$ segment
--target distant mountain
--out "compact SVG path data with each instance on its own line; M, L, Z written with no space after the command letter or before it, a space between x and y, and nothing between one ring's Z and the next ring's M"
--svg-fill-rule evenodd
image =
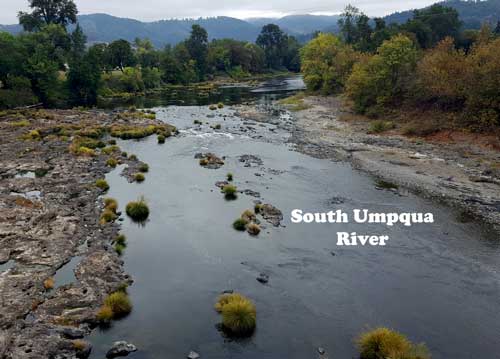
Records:
M324 29L337 27L337 23L340 15L324 16L326 15L290 15L280 18L255 18L247 19L246 21L256 26L261 27L267 24L272 23L278 25L287 32L294 35L310 34L316 31L323 31Z
M470 0L466 1L456 0L450 0L446 1L440 2L438 4L456 9L459 14L460 18L463 22L463 27L466 29L479 29L483 23L488 22L491 24L496 25L497 21L500 21L500 0ZM386 23L396 23L400 24L405 22L413 16L413 10L395 13L385 17Z
M198 24L205 28L209 35L209 39L230 37L235 39L247 41L254 41L258 35L260 29L251 24L239 19L228 17L224 17L178 20L165 20L153 22L141 22L136 20L116 17L104 14L94 14L90 15L80 15L78 19L81 26L88 38L88 42L110 42L117 39L124 39L132 42L136 37L143 38L149 38L155 46L161 47L167 44L175 44L182 41L188 37L193 24Z
M337 32L339 16L293 15L277 18L256 18L244 20L228 17L221 17L179 20L175 19L152 22L143 22L136 20L116 17L105 14L91 14L89 15L80 15L78 19L90 43L101 42L109 42L119 39L132 41L136 38L149 38L155 46L162 47L168 44L176 44L188 37L193 24L199 24L207 30L210 39L231 38L244 41L255 41L263 25L271 23L277 24L289 34L296 36L299 41L304 42L312 38L314 31ZM463 22L465 28L479 28L482 23L487 21L493 24L500 20L500 0L470 0L466 1L456 0L449 0L439 3L457 9ZM403 23L413 16L413 10L393 14L385 17L386 22ZM18 25L0 25L0 31L6 31L12 33L18 33L22 28Z

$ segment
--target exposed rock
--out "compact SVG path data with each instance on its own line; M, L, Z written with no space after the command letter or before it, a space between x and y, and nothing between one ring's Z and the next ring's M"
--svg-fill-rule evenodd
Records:
M118 357L128 356L131 353L137 351L137 347L135 345L128 343L125 341L118 341L113 344L113 345L111 349L107 352L106 357L110 359Z
M259 156L245 154L240 156L239 159L240 162L244 163L244 167L256 167L264 165L262 159L258 157Z
M187 356L188 359L196 359L200 358L200 356L197 352L193 351L190 351L188 355Z
M260 273L258 277L256 278L260 283L265 284L269 282L269 275L268 275L264 273Z
M259 214L269 223L276 227L278 227L283 219L283 215L281 211L277 208L273 206L270 204L262 204L259 210Z
M211 169L217 169L223 166L224 165L224 161L223 160L212 153L197 153L194 157L195 159L199 159L200 161L200 165L203 167Z
M240 192L249 196L251 196L256 198L260 198L260 193L249 189L246 189Z

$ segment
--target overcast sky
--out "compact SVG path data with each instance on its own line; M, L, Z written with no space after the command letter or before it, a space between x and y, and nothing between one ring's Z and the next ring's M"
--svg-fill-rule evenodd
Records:
M76 0L80 14L99 13L107 13L115 16L132 18L144 21L150 21L173 18L198 17L208 17L222 15L240 18L259 17L278 17L290 14L302 14L306 13L319 14L332 14L339 13L350 0L211 0L144 0L140 1L134 0ZM350 2L371 16L381 16L397 11L422 7L437 2L430 0L351 0ZM0 24L7 24L17 23L17 11L22 10L27 10L28 0L0 0Z

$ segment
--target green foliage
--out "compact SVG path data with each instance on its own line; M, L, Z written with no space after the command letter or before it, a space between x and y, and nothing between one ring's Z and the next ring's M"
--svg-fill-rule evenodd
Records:
M233 224L233 228L239 231L244 231L246 228L247 223L248 225L248 221L240 217L234 221Z
M104 305L99 310L96 315L96 319L101 323L106 323L110 322L113 318L113 311L111 307Z
M118 216L117 216L115 212L109 209L105 209L102 213L100 218L100 222L101 224L105 224L113 221L117 219Z
M187 49L192 60L194 60L195 65L197 72L197 76L199 80L204 79L206 71L206 65L208 50L208 35L206 30L197 24L193 24L190 36L185 42L185 45Z
M361 334L357 340L357 344L360 352L360 359L388 359L392 358L413 359L430 359L430 356L424 344L415 345L410 342L404 335L386 328L381 327Z
M311 91L320 91L325 94L330 94L338 92L343 88L350 74L352 68L360 56L351 46L344 44L337 36L330 34L319 34L316 38L312 40L303 48L301 53L302 63L302 70L307 88Z
M127 215L131 217L133 220L138 221L143 221L147 219L149 215L149 208L144 198L140 198L139 200L135 201L129 202L126 207L126 211Z
M231 184L226 184L222 189L222 191L227 199L233 199L237 197L237 187Z
M226 175L227 181L231 181L229 182L233 181L233 174L231 173L229 173Z
M32 10L32 13L20 12L18 16L20 23L26 31L31 31L41 29L44 25L53 24L57 24L63 26L65 26L71 23L76 23L78 10L75 3L70 0L29 0L29 5Z
M272 69L278 69L283 66L283 59L287 52L288 38L286 34L280 29L278 25L272 24L268 24L263 27L255 43L262 48L264 52L265 56L266 66Z
M149 170L149 165L145 163L141 163L139 167L139 171L143 173L147 173Z
M369 109L380 112L383 107L388 105L395 104L404 99L408 92L411 86L412 76L416 66L418 53L412 41L407 37L403 35L398 35L384 42L376 55L365 59L354 65L353 70L346 84L346 94L353 100L355 109L359 112L364 113Z
M106 161L106 165L110 167L114 167L113 168L117 166L118 165L118 161L114 158L110 158Z
M141 183L139 182L144 182L145 178L144 174L142 173L138 173L134 174L134 179L135 181Z

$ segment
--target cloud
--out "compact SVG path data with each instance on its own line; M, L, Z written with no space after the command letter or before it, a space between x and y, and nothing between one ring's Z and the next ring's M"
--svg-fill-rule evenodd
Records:
M436 1L422 0L409 0L405 1L397 0L310 0L306 2L302 0L240 0L236 1L220 0L183 0L181 7L178 0L145 0L141 1L131 0L76 0L80 13L84 14L95 13L107 13L115 16L132 18L144 21L150 21L173 18L184 18L221 16L231 16L240 18L259 17L278 17L290 14L319 13L339 13L349 2L371 16L380 16L399 11L426 6ZM17 23L16 15L18 11L27 9L28 0L1 0L0 23L4 24Z

